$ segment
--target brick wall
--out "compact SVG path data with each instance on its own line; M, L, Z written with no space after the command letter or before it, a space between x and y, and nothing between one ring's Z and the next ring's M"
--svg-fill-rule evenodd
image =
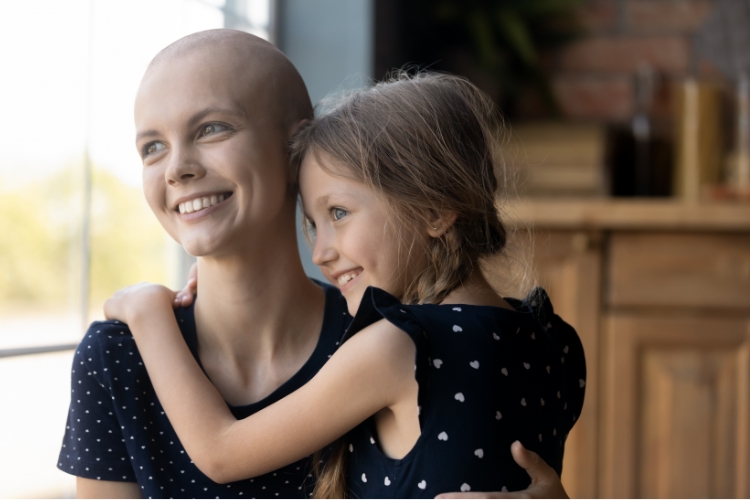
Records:
M670 84L692 74L702 78L717 79L719 74L696 55L693 37L714 5L714 0L590 0L581 10L582 23L587 32L585 37L567 47L553 57L552 85L563 112L568 118L609 122L622 122L632 117L634 105L634 78L640 63L647 63L660 75L662 83L657 92L654 113L666 117L670 115Z

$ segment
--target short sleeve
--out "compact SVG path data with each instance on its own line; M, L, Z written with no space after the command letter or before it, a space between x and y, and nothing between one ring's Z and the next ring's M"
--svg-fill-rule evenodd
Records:
M575 329L567 323L555 313L549 298L544 290L536 289L533 296L538 303L537 307L540 321L548 333L554 340L560 350L560 359L566 374L564 382L569 399L566 411L570 421L568 429L570 429L580 416L583 407L587 374L586 369L585 356L582 343Z
M71 399L64 438L58 462L58 468L65 472L80 477L113 481L137 481L131 465L115 407L106 355L107 348L102 346L102 342L114 327L110 323L94 322L76 350L71 371ZM117 331L122 331L122 325L118 325Z

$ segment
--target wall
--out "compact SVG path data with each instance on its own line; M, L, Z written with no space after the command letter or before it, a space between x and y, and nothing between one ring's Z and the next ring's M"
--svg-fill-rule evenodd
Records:
M646 62L654 69L660 72L666 82L679 80L691 74L701 77L714 79L718 77L717 73L697 56L694 36L713 7L715 0L589 0L581 10L581 18L588 35L564 49L553 58L553 87L565 115L572 118L601 120L609 122L622 122L632 117L635 100L634 89L634 76L641 62ZM657 97L657 112L666 116L669 111L669 87L665 86Z
M373 77L373 0L277 0L278 37L277 44L297 68L304 79L313 104L337 89L356 88L365 84ZM322 280L322 275L317 267L312 264L310 250L300 229L298 233L299 247L306 273L310 276ZM300 217L298 212L298 227L301 228Z

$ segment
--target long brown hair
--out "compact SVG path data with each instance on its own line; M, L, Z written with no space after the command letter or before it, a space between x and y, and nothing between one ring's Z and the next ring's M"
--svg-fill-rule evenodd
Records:
M454 215L455 220L440 238L431 238L427 247L428 263L406 287L401 302L414 304L439 303L465 280L479 264L479 260L501 253L506 246L507 234L496 208L499 173L504 181L504 170L499 150L503 124L500 114L490 99L466 79L451 75L423 72L412 74L402 71L386 82L324 102L325 110L295 135L290 146L292 165L298 167L305 154L323 154L346 169L346 175L360 181L383 196L390 206L399 228L422 227L446 213ZM313 461L318 476L313 496L319 498L340 498L346 495L346 454L342 438L324 461L318 453Z

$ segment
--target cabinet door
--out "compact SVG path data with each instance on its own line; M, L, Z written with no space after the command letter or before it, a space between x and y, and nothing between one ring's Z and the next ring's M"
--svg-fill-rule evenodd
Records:
M613 313L606 318L604 344L606 370L602 395L603 422L601 495L605 497L689 498L734 497L750 497L750 414L750 317L726 313L718 315L661 312L651 314Z
M538 232L534 240L534 259L538 282L547 290L556 313L576 329L582 341L585 352L587 365L587 381L585 401L581 416L567 439L562 475L563 483L569 495L574 498L591 498L596 496L598 473L597 441L598 425L598 347L600 308L600 274L601 266L600 237L599 233L575 232Z

